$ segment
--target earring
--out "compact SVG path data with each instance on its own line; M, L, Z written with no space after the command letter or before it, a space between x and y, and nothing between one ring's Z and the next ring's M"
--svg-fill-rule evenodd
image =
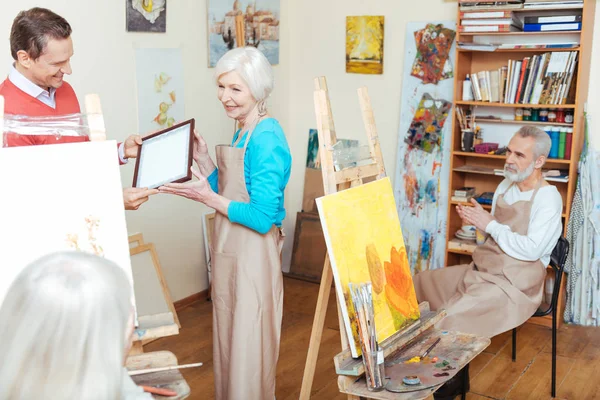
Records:
M267 108L266 103L263 99L258 105L258 113L260 117L261 117L267 114Z

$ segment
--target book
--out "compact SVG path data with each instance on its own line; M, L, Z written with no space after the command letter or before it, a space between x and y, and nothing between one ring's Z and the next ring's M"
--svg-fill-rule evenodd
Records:
M528 16L524 17L524 24L544 24L561 23L578 22L582 22L582 15L560 15L556 16Z
M548 24L523 24L523 31L528 32L535 32L558 31L577 31L581 30L581 22L576 22L572 23L568 23Z
M475 198L476 201L481 204L492 205L494 193L492 192L485 192Z
M513 25L489 25L467 26L462 26L462 25L458 27L459 32L469 33L478 32L493 32L491 33L500 32L520 32L521 29Z
M453 195L456 196L462 196L464 197L469 196L473 196L475 193L475 187L461 187L463 188L456 189L454 190Z
M467 203L469 203L472 197L474 196L452 196L451 199L452 202Z
M506 18L513 18L513 11L481 11L479 12L460 12L460 19L485 19ZM569 22L568 20L564 22Z

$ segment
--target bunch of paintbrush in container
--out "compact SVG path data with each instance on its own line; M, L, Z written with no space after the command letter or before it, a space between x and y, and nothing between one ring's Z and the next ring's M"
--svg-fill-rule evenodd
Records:
M383 351L377 342L372 293L372 284L369 282L356 284L349 283L349 289L354 307L362 353L367 385L367 388L372 391L376 391L383 390L385 386L385 381L384 358Z

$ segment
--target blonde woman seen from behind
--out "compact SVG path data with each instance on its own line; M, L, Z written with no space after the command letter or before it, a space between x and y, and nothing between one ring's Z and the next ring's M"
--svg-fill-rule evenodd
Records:
M148 399L152 398L133 383L123 367L133 331L133 310L131 302L132 290L125 274L115 263L99 257L79 252L62 252L42 257L25 268L12 284L0 308L0 389L0 399L7 400L79 400Z

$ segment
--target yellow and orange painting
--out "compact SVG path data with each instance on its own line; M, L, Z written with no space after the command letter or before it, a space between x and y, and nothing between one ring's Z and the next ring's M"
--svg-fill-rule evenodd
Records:
M348 16L346 19L346 73L373 74L383 74L384 37L384 16Z
M348 287L349 283L371 282L373 289L373 299L377 337L379 343L420 317L417 300L390 180L384 178L379 180L317 199L318 208L334 277L336 289L353 358L360 356L360 346L354 312Z

